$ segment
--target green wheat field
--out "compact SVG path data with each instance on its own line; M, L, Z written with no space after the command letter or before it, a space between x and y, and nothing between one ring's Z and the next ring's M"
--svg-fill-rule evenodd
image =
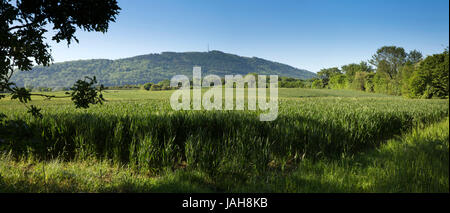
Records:
M449 192L449 101L440 99L420 100L357 91L318 89L297 89L279 88L279 117L273 122L259 122L260 111L173 111L170 106L171 91L121 90L106 90L103 95L107 101L102 105L94 105L87 109L76 109L70 99L52 99L34 98L31 104L42 108L43 118L37 119L26 113L27 109L19 102L5 98L0 100L0 111L8 116L0 125L0 192L296 192ZM63 92L50 92L49 94L63 94Z

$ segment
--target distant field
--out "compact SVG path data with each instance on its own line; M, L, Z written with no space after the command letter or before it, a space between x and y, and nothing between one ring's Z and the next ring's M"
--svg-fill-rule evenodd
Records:
M43 97L37 96L32 98L31 104L41 107L43 112L51 112L58 108L63 107L71 111L83 112L87 111L94 112L98 110L103 110L103 111L120 103L127 105L132 105L141 106L138 111L144 111L148 112L154 110L173 111L170 107L169 100L174 90L164 91L129 90L128 90L107 90L103 92L106 101L104 106L94 106L90 109L75 109L75 107L69 98L54 98L50 100ZM279 101L303 98L346 98L376 98L399 99L403 99L400 97L381 94L369 93L359 91L343 90L317 89L287 88L279 88ZM0 99L0 110L6 110L6 112L14 114L21 114L26 111L26 108L17 101L11 101L9 97ZM45 95L66 96L62 90L58 92L44 92ZM208 89L204 89L202 91L204 92ZM247 100L247 96L245 96L245 100Z
M106 103L86 109L76 109L69 99L56 99L48 101L41 98L34 98L33 104L41 107L45 118L38 120L25 113L26 109L19 102L6 99L0 100L0 111L8 115L9 121L2 125L0 150L9 154L15 159L33 159L30 161L55 160L83 163L88 160L107 161L107 165L121 165L140 174L147 174L153 177L160 175L168 175L167 169L186 172L190 174L200 174L216 187L215 191L254 191L254 189L232 189L231 182L263 184L254 178L276 171L288 175L299 175L291 172L312 162L312 167L318 163L334 165L344 159L349 162L351 158L384 146L386 141L402 134L440 122L449 116L449 100L413 100L400 97L344 90L286 89L280 88L279 93L279 112L278 119L272 122L262 122L258 120L259 111L174 111L170 108L169 99L172 91L118 90L105 90ZM447 166L447 182L441 183L432 189L414 188L401 188L400 191L434 191L440 189L448 191L448 163ZM304 191L308 183L300 174L298 182L291 182L293 191ZM335 190L340 191L364 191L363 188L341 185ZM9 190L18 182L8 179L10 185L4 187ZM364 190L380 191L379 187L373 186ZM317 193L325 190L322 186L317 188ZM62 95L63 91L48 94ZM279 191L290 191L284 186ZM4 162L9 162L11 158L4 158ZM448 127L443 134L448 136ZM312 187L306 191L314 191ZM386 177L380 173L380 178ZM196 190L187 188L186 191Z
M279 88L279 98L285 98L318 97L392 97L401 98L401 97L375 93L369 93L361 91L347 90L316 89L292 88ZM155 99L165 99L170 97L174 90L162 91L131 90L105 90L104 93L106 100L132 100ZM63 91L58 92L44 92L44 94L61 96L65 96ZM41 97L33 97L33 100L41 100L46 99ZM4 101L8 102L9 99L1 99L0 101ZM67 98L62 100L71 100ZM61 99L52 99L55 100L59 100ZM206 89L202 90L206 92Z

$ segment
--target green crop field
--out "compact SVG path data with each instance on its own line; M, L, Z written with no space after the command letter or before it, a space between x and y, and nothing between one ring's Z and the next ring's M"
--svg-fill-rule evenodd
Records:
M440 99L420 100L357 91L318 89L290 89L280 88L279 93L279 117L273 122L259 122L260 111L172 111L169 101L172 91L118 90L107 90L104 94L106 101L103 105L94 105L87 109L76 109L70 99L52 99L34 98L31 104L42 107L43 119L37 119L26 113L27 109L18 102L5 98L0 100L0 111L8 116L0 125L0 191L27 192L216 192L449 192L449 160L448 129L449 101ZM47 94L63 94L62 91Z

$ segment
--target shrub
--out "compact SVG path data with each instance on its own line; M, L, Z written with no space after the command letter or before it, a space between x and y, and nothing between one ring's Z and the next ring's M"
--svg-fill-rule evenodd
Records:
M335 89L345 89L347 87L348 81L345 75L343 74L339 74L330 78L329 85L330 88Z
M153 84L154 83L145 83L143 86L144 89L146 90L150 90Z
M311 88L320 89L324 88L324 85L321 79L317 79L313 81L311 87Z

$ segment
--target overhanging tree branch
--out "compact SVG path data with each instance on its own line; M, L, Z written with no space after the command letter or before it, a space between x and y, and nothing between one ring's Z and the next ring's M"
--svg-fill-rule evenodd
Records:
M71 88L73 93L67 96L59 96L33 93L22 87L18 87L13 83L9 81L16 70L31 70L34 64L48 66L52 61L49 49L51 48L44 40L43 34L46 32L45 27L48 24L53 24L53 28L56 32L52 39L58 42L65 40L70 44L71 39L76 39L74 35L77 29L88 31L106 32L110 22L114 22L120 10L116 0L18 0L13 3L10 0L0 0L0 88L1 92L9 92L12 94L11 98L16 99L25 104L31 100L31 96L39 96L49 98L62 98L71 97L77 107L86 108L91 104L102 103L103 99L101 91L103 87L95 88L96 79L87 77L84 81L80 80ZM27 107L33 115L39 115L39 109L33 106ZM0 95L0 98L4 98L4 95Z

